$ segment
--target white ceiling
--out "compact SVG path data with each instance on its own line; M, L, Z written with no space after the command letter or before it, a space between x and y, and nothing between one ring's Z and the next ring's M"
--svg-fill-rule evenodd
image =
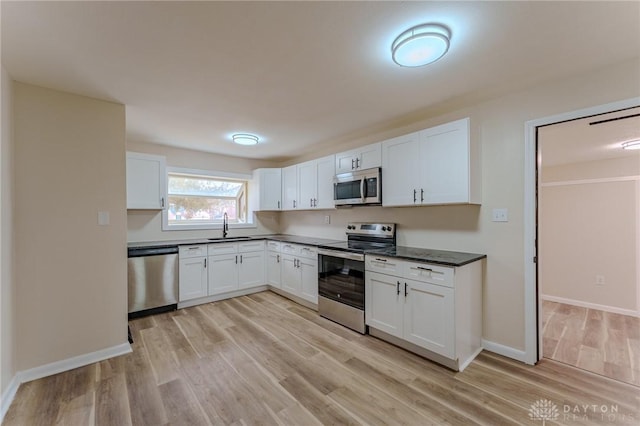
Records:
M451 99L471 101L640 56L640 2L166 2L2 2L2 63L16 80L126 104L128 139L246 157L281 160L310 152L315 145L331 142ZM421 69L398 68L390 59L389 48L396 35L412 25L435 21L449 26L453 34L449 53L442 60ZM264 143L251 148L232 145L228 136L236 131L258 134Z

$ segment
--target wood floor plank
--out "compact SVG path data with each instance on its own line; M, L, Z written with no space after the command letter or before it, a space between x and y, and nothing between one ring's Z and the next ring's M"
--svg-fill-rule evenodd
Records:
M533 366L484 351L460 374L371 336L361 335L320 317L317 313L271 292L257 294L129 321L135 341L132 353L21 385L2 425L183 425L314 425L329 424L406 425L479 424L488 425L533 424L528 411L538 399L546 399L557 405L562 415L553 423L571 425L603 424L595 415L573 419L564 413L565 407L593 404L619 407L619 416L605 424L635 425L640 417L640 387L620 382L547 359ZM564 308L556 303L544 321L559 321L564 329L587 333L597 321L605 323L605 315L586 310ZM632 374L636 377L640 339L623 337L635 323L624 317L615 319L611 342L623 339ZM600 362L591 345L579 345L577 361L583 364ZM610 336L592 329L593 343L604 349ZM604 361L603 366L614 376L624 376L620 363ZM621 359L624 355L616 349L609 349L610 361ZM574 312L579 318L567 318Z
M122 373L109 376L100 380L97 386L95 397L95 422L96 426L101 426L118 425L127 426L132 424L128 395L126 376Z

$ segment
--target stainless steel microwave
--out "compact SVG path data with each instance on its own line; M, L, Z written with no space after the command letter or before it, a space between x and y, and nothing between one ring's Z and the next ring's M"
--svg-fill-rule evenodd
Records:
M381 194L381 168L372 168L339 174L334 177L334 201L336 206L359 205L380 205L382 201Z

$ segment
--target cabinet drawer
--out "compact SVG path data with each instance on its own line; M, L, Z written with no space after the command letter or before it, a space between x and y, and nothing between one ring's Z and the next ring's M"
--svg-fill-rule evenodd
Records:
M238 245L238 252L243 253L245 252L262 251L264 250L264 242L265 241L262 240L258 241L250 241L237 243Z
M403 274L406 278L421 282L425 282L448 287L454 287L454 270L453 268L424 263L407 262L403 262L405 269Z
M281 243L277 241L267 241L266 244L268 250L271 251L280 252L281 248Z
M402 276L403 272L402 266L402 262L396 259L381 256L369 255L365 255L365 261L366 265L365 266L367 271L371 271L385 274L398 276Z
M317 249L316 247L304 246L299 246L299 253L300 257L303 257L311 259L317 259Z
M207 245L184 245L179 247L179 257L182 259L187 258L198 257L202 257L207 255Z
M237 253L238 247L237 243L219 243L215 244L208 244L208 255L229 254Z
M292 254L297 255L299 250L298 246L293 244L285 243L284 242L281 246L281 252L287 254Z

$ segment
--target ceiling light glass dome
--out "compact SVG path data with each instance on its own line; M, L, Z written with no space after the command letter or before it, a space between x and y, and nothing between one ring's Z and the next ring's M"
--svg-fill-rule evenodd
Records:
M396 38L392 44L392 58L395 63L404 67L420 67L434 62L441 58L448 51L450 44L449 40L451 36L449 29L439 24L421 24L405 31Z
M259 141L259 137L251 134L233 134L232 137L233 142L240 145L256 145Z

